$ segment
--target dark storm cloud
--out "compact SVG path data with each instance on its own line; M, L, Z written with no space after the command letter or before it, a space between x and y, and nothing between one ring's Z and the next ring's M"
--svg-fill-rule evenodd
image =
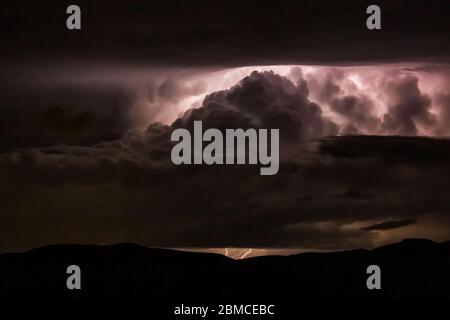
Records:
M326 135L334 135L337 131L337 126L331 121L322 115L322 111L318 104L309 101L307 87L303 84L296 85L290 80L273 72L254 72L242 80L236 85L227 90L216 92L206 97L201 108L189 110L183 117L174 122L173 127L180 127L192 124L194 120L202 120L205 127L218 128L280 128L281 139L286 142L296 143Z
M49 60L97 59L122 60L166 65L215 66L260 65L265 64L339 64L417 60L448 61L450 49L448 38L450 23L447 18L450 4L445 0L430 1L425 4L421 0L377 1L382 10L382 30L370 31L366 29L366 9L372 2L346 0L334 1L321 0L313 1L267 1L262 4L258 0L241 1L238 5L226 0L188 2L179 0L159 1L76 1L82 9L82 31L70 32L65 28L66 8L71 2L51 0L45 3L29 2L25 5L16 1L7 1L0 15L2 46L2 55L8 60L38 58Z
M16 87L11 91L5 91L0 94L0 145L0 151L26 147L47 146L61 144L90 145L103 140L111 140L120 138L128 128L127 114L133 100L132 95L119 87L77 86L69 86L67 87L20 89Z
M418 131L416 127L421 125L427 127L434 126L437 120L435 116L430 111L431 105L431 101L429 97L421 92L418 86L418 81L417 77L411 76L407 76L397 81L391 81L386 86L386 94L390 97L392 105L389 108L388 113L384 116L383 125L388 132L392 134L405 135L416 135Z
M164 119L165 114L175 113L177 103L185 98L203 93L206 84L201 80L186 84L181 80L176 80L170 77L162 77L163 71L148 70L137 74L133 72L100 67L98 71L91 72L85 69L65 75L62 69L52 70L47 78L34 75L30 70L27 79L18 79L13 83L9 83L0 94L0 151L8 151L18 148L51 146L60 144L73 145L92 145L100 142L119 139L129 130L138 127L144 127L156 120L153 118L160 116Z
M332 114L331 118L338 124L340 134L378 134L411 136L412 135L446 135L449 122L448 111L448 87L449 75L446 64L440 67L423 65L425 66L412 68L389 68L376 75L376 68L362 68L357 72L336 67L327 68L322 72L315 72L304 75L300 72L288 75L294 79L306 79L310 99L319 103L322 110L329 110Z
M450 125L449 127L450 119L450 94L441 93L435 98L436 102L439 107L439 122L438 126L436 130L436 134L442 136L446 136L450 135Z
M177 167L172 165L166 156L158 157L145 145L149 140L160 141L167 128L155 126L144 137L100 145L94 148L78 147L65 147L17 152L2 156L0 160L1 192L6 196L2 202L1 228L3 250L16 246L54 242L106 242L131 241L153 246L218 246L255 247L294 246L332 249L371 245L374 229L344 228L352 223L376 220L392 221L419 218L434 212L440 221L448 219L450 205L447 195L440 191L449 189L448 159L430 155L434 164L423 171L423 162L402 154L391 154L390 149L395 149L395 138L385 137L383 143L388 152L355 159L308 154L308 160L282 163L279 174L269 178L259 176L257 168L248 167L212 167L205 166ZM342 143L347 150L345 137L335 142L336 148ZM360 145L364 146L371 138L360 137ZM418 138L411 138L409 145L415 146Z
M409 162L419 164L426 164L432 167L434 163L446 162L450 160L450 141L448 138L418 137L384 136L352 136L348 137L334 137L322 139L320 143L320 150L323 155L329 155L334 158L343 159L361 160L366 159L382 159L389 163L401 163L408 164Z
M414 226L420 228L420 222L431 215L441 223L449 221L450 203L446 192L449 188L449 141L445 139L390 137L346 137L322 138L324 125L328 121L308 98L308 87L300 80L299 85L271 72L252 74L229 89L213 93L205 99L201 108L190 110L170 126L154 123L144 131L130 130L119 140L101 142L92 147L64 146L18 150L0 155L0 193L5 196L0 204L0 223L1 251L58 242L78 242L105 243L127 241L153 246L186 247L273 247L278 246L332 249L352 248L362 246L371 247L377 240L377 229L361 230L362 226L377 221L419 220ZM257 168L249 166L174 166L170 160L170 131L180 126L188 127L196 119L204 120L207 126L281 125L288 133L283 139L289 139L293 150L307 138L315 140L319 149L306 148L298 158L283 158L277 175L269 177L260 176ZM286 121L277 122L280 117Z
M323 77L308 77L308 85L310 89L313 98L320 103L324 103L329 101L342 91L339 86L339 82L343 79L343 73L336 70L327 72Z
M388 221L381 223L362 228L360 229L369 231L378 230L387 230L399 228L407 226L413 224L417 223L417 219L403 219L405 220L400 220Z
M363 96L359 97L351 95L341 97L332 99L329 103L331 110L344 118L346 122L343 132L347 134L370 133L374 134L375 133L380 132L381 122L373 113L374 105L368 98Z
M300 67L293 67L286 77L267 72L262 74L256 73L245 79L245 86L238 85L228 90L211 93L203 103L199 97L207 93L206 82L215 75L204 71L191 78L178 75L164 77L164 71L147 71L137 75L129 71L110 74L111 69L101 69L96 73L83 72L69 76L54 73L51 80L35 79L23 86L18 83L9 85L0 95L0 150L5 151L23 147L42 147L60 144L77 145L89 145L119 138L130 129L146 126L155 121L170 122L191 104L204 107L190 110L174 126L184 126L193 119L203 120L207 126L227 128L246 127L280 127L285 142L296 142L325 135L342 134L386 134L419 135L425 132L437 135L446 135L450 118L448 114L448 87L444 85L429 96L419 85L419 79L423 74L409 72L404 74L404 68L384 70L381 83L372 83L373 79L363 77L365 87L359 88L351 79L352 74L341 68L324 68L323 72L303 73ZM380 114L380 103L371 91L386 98L387 111ZM191 97L197 98L188 104L185 99ZM441 77L447 76L444 72L437 74ZM422 78L421 86L428 81Z

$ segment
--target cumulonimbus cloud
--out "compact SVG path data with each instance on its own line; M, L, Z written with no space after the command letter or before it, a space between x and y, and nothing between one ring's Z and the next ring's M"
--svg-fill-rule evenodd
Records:
M412 95L411 102L418 100L428 113L436 95L429 92L430 102L424 96L417 81L403 75L390 77L399 86L392 85L393 91L384 98L388 108L378 110L373 94L367 90L364 79L372 74L362 74L360 79L344 79L355 74L343 72L339 90L333 90L321 104L312 100L316 96L308 85L308 70L295 73L296 79L269 72L252 73L228 89L212 93L205 98L201 106L188 111L171 124L154 123L145 130L130 129L121 139L100 142L92 146L60 146L19 149L0 155L0 190L5 199L1 202L0 229L2 250L56 242L88 242L101 243L130 241L152 246L187 247L272 247L277 246L331 249L361 246L371 247L383 240L381 232L399 232L414 227L416 233L433 236L421 223L431 216L445 226L449 226L449 198L441 191L450 189L448 174L448 140L435 138L362 136L323 138L343 130L352 122L357 133L370 131L371 125L378 130L384 130L379 122L396 104L389 104L390 95ZM318 148L304 149L303 156L283 158L278 175L269 178L259 176L258 169L250 166L174 166L170 161L170 131L180 126L189 128L193 120L203 120L206 126L229 127L280 127L285 133L282 138L292 150L303 143L319 143ZM416 224L406 225L402 228L363 228L384 221L403 221L407 219L418 219ZM420 120L418 124L438 125L441 120L430 122ZM411 114L412 121L425 112ZM367 109L373 113L369 118L363 111ZM369 106L364 105L365 98L371 101ZM407 86L413 91L400 90Z

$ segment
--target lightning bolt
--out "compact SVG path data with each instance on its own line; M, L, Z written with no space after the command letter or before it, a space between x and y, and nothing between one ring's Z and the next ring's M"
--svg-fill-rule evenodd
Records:
M244 252L244 254L238 259L243 259L247 256L252 253L252 249L248 249L248 250Z

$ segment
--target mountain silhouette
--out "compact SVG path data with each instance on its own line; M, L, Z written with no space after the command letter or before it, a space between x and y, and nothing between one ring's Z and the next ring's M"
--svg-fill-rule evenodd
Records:
M359 249L348 251L325 253L305 253L289 256L264 256L240 260L234 260L218 254L198 253L161 249L153 249L131 244L121 244L106 246L82 245L55 245L43 247L20 253L0 254L0 299L39 298L75 299L116 298L138 298L164 300L202 299L206 301L222 299L272 299L281 300L331 298L346 299L430 298L450 299L450 241L441 243L419 239L409 239L372 250ZM69 265L78 265L81 269L81 290L67 290L66 283L68 276L66 270ZM374 264L381 268L381 290L369 290L365 284L369 276L366 272L367 267Z

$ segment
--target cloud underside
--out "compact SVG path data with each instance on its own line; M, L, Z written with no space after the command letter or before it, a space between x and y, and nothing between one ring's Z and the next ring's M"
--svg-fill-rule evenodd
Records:
M4 63L7 67L12 59L40 61L77 60L97 61L107 59L118 63L127 61L138 64L200 66L231 66L281 64L343 64L418 61L432 61L449 62L450 46L448 40L450 25L447 17L450 7L448 1L433 1L424 6L421 0L376 1L382 12L382 30L369 31L366 27L366 11L368 4L347 0L336 1L320 0L312 1L266 2L262 5L259 1L249 0L238 5L225 1L214 2L202 0L191 3L178 0L134 2L113 1L107 5L85 0L77 1L82 11L82 32L69 33L65 26L66 3L53 0L44 8L38 4L30 3L25 11L19 2L9 1L7 10L2 13L0 20L9 31L2 34L2 55L8 58ZM111 27L111 21L116 21L117 27ZM16 21L27 21L26 25Z
M437 132L444 127L445 116L438 117L431 112L432 98L420 90L417 77L406 75L391 78L384 91L390 102L384 114L376 116L374 102L364 95L347 95L342 93L338 73L328 73L322 87L302 74L301 70L293 69L289 79L271 72L254 72L229 89L212 93L205 98L200 108L190 109L170 125L154 123L144 131L129 130L119 139L107 139L92 146L56 146L41 148L20 148L0 154L0 244L1 250L29 247L47 243L76 242L104 243L130 241L152 246L183 247L292 247L324 249L367 247L398 237L418 235L441 239L450 231L450 199L446 192L450 186L450 141L446 139L415 137L419 128L424 127ZM194 120L202 120L205 128L280 128L281 164L279 174L269 177L259 176L259 166L175 166L170 161L170 133L176 128L191 128ZM46 112L44 120L56 125L64 118L71 128L89 120L97 130L104 128L91 114L74 115L57 108ZM173 96L175 84L167 83L159 90L159 94ZM341 116L338 122L324 112L324 105ZM335 136L339 132L350 132L357 136ZM438 95L446 107L445 92ZM361 135L361 133L375 133L384 135Z
M130 154L128 150L109 148L86 150L76 148L18 153L1 157L2 177L1 191L4 196L1 209L2 243L5 248L57 242L90 242L101 243L131 241L153 246L187 247L292 247L334 249L376 245L380 239L378 231L393 231L415 226L419 235L433 237L433 230L420 230L421 220L448 226L450 202L445 192L449 186L448 152L449 142L445 140L432 141L442 150L437 154L428 154L419 159L409 158L408 154L425 143L419 137L400 142L393 137L361 137L348 148L347 137L332 142L341 154L347 152L352 156L335 155L321 151L308 153L308 159L282 162L278 175L271 177L260 176L258 168L246 166L207 166L175 167L165 160L153 161ZM409 145L398 152L389 151L400 143ZM371 153L371 147L377 148L381 144L388 149ZM366 149L360 154L354 152L355 147Z

